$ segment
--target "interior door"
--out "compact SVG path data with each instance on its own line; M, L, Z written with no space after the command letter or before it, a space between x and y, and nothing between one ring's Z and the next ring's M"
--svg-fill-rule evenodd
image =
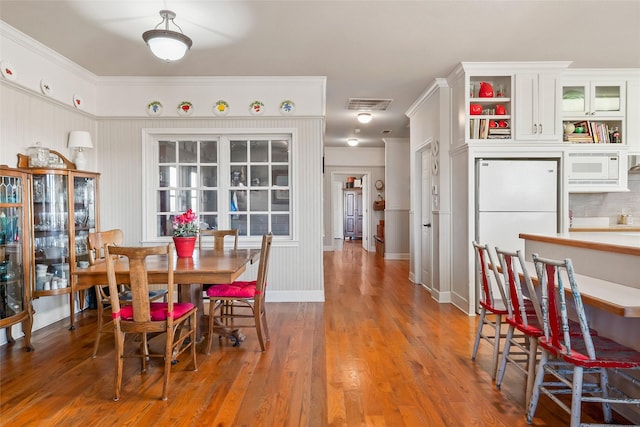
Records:
M431 289L433 285L432 280L432 221L431 198L431 154L429 150L424 150L422 153L421 166L421 225L421 274L420 283L428 289Z

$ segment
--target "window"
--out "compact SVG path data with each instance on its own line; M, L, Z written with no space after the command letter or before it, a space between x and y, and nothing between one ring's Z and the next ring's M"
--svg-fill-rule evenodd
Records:
M255 135L249 136L210 135L195 137L191 135L158 135L150 135L145 152L148 162L144 180L156 182L149 185L145 182L145 188L155 188L153 196L147 193L145 200L146 240L157 240L172 234L172 220L175 215L190 209L197 213L201 228L239 228L239 236L252 237L261 236L270 231L277 236L292 237L292 210L290 187L291 163L291 135Z

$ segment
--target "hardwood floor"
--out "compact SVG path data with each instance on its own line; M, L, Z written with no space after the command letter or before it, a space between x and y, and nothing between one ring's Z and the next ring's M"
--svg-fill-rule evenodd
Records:
M408 261L387 261L361 250L359 242L345 243L341 251L324 252L326 303L267 303L271 340L267 352L261 353L254 330L246 330L247 338L240 348L216 339L211 356L198 352L199 371L193 372L185 354L171 372L168 401L161 401L162 361L153 359L146 374L140 375L138 360L126 360L121 401L112 402L114 365L113 337L105 333L96 359L91 358L96 317L95 309L81 312L77 329L69 332L67 319L33 333L34 352L24 353L22 340L0 348L0 426L148 426L526 426L524 414L524 378L509 368L500 392L490 380L490 348L482 342L476 362L470 360L477 318L469 318L451 305L435 303L426 290L408 281ZM542 396L533 426L568 426L569 416ZM601 422L601 410L584 405L588 415Z

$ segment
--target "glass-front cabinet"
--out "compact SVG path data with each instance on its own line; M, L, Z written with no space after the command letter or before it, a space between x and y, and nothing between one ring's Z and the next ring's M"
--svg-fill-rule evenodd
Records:
M567 78L563 80L562 93L562 113L564 132L564 140L571 143L588 144L628 144L628 138L625 131L626 111L626 82L623 78L619 79L579 79Z
M22 323L22 329L25 335L25 347L27 351L33 350L31 343L31 334L33 319L33 309L31 303L30 264L29 203L29 174L17 169L0 166L0 328L5 328L8 342L13 343L12 326L18 323Z
M99 174L65 169L32 169L33 265L35 279L32 283L33 298L64 294L70 294L71 330L74 326L74 295L78 291L72 278L72 273L77 262L88 261L87 236L89 232L96 231L98 226L98 186ZM79 298L82 306L84 298Z

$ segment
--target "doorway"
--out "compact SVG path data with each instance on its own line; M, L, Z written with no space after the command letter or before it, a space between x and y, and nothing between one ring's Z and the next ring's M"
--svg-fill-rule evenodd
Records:
M344 191L347 176L353 176L360 177L361 181L362 218L361 221L361 242L357 240L354 242L359 243L367 251L374 250L374 248L370 248L371 236L371 223L370 202L371 198L369 197L370 187L369 183L371 172L368 170L350 170L331 171L331 202L332 200L331 213L332 223L331 227L334 245L338 239L343 240L344 224Z

